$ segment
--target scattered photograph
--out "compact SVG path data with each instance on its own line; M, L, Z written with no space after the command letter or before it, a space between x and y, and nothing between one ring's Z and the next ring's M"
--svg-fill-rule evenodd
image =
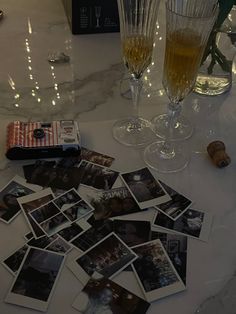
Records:
M113 223L114 232L130 247L150 241L151 231L151 226L150 222L146 221L142 221L122 220L114 220Z
M92 227L87 230L81 234L77 237L71 242L75 247L84 252L86 251L106 237L106 236L112 232L113 232L113 222L110 220L103 220L99 221L94 221L99 223L93 223ZM88 221L90 224L89 220Z
M85 285L89 278L95 272L107 278L112 278L120 272L127 266L133 262L136 258L136 254L134 254L130 248L120 239L113 233L111 233L105 238L75 260L68 264L68 266L79 280Z
M52 201L30 212L29 213L30 216L39 224L44 221L59 213L60 213L60 211L58 207Z
M125 289L112 281L108 279L104 278L98 280L91 278L81 292L76 298L73 303L72 306L80 312L88 314L90 313L113 314L145 314L147 311L150 305L148 302L140 298L131 292Z
M72 223L59 231L58 234L62 238L68 242L70 242L75 238L90 228L91 226L86 220L82 219L80 221L73 223Z
M81 199L81 198L78 193L75 189L72 189L54 199L53 201L57 206L58 207L62 210L64 210L70 207L74 204L80 201Z
M141 211L140 207L134 198L126 187L115 188L110 190L101 192L91 195L89 203L93 206L94 210L94 216L97 220L124 215Z
M29 182L31 178L32 174L32 170L34 170L35 174L36 176L37 174L36 168L40 174L41 170L40 169L44 167L50 168L54 168L56 164L56 161L37 160L36 160L34 164L24 165L23 167L24 175L25 179Z
M58 236L56 234L54 235L50 237L49 237L46 235L43 236L39 238L34 238L30 239L27 243L28 246L39 248L45 248L53 242Z
M69 208L63 211L63 212L66 216L71 222L74 222L82 218L93 211L95 209L92 207L87 203L83 200L82 200L77 203Z
M80 234L84 231L82 227L81 227L76 223L72 223L72 224L67 227L66 227L58 232L58 233L62 238L68 242L69 242Z
M25 196L18 198L18 202L21 208L27 222L35 238L38 238L45 235L45 232L38 225L29 214L30 212L43 205L47 203L54 198L53 191L49 188L37 192L26 196Z
M191 237L196 238L203 241L207 241L209 236L213 219L212 215L209 213L189 208L189 209L176 220L174 221L168 217L164 214L158 211L154 217L153 226L165 228L165 229L179 233Z
M64 254L67 254L72 248L72 246L66 242L63 238L59 237L57 237L57 239L47 246L45 249L50 251L57 252Z
M82 160L86 160L106 167L110 167L114 159L113 157L96 152L88 149L84 147L81 147L81 152L80 156L68 157L63 158L57 163L57 167L66 168L76 167L81 161Z
M159 239L133 247L132 249L139 257L133 262L132 266L135 274L146 299L150 302L154 301L167 296L184 290L185 286L182 281L170 260Z
M64 260L64 255L58 253L47 251L41 249L35 248L30 248L27 253L23 261L16 277L11 288L6 297L5 302L23 306L33 309L41 311L46 311L47 309L62 267Z
M66 217L63 213L60 213L56 215L43 222L39 225L49 237L63 229L71 224L71 223Z
M35 192L36 191L31 188L26 187L28 185L23 183L25 179L22 179L17 176L16 175L0 192L0 220L6 223L10 223L21 211L21 208L17 200L20 197L31 194Z
M172 219L175 220L179 217L191 206L192 202L187 198L170 187L161 181L160 182L162 186L171 198L169 201L162 203L155 207L159 210L165 214Z
M116 180L119 175L118 171L114 171L109 168L98 165L84 160L82 160L77 169L79 170L80 174L80 183L85 185L90 186L96 189L108 190L111 189Z
M22 262L27 251L29 247L25 244L12 253L12 254L3 260L2 263L13 275L15 275L19 269Z
M115 160L113 157L103 154L100 153L95 151L90 150L84 147L82 147L81 152L81 159L92 162L93 163L101 165L105 167L110 167L114 160Z
M138 203L141 209L150 207L169 201L171 198L165 191L160 184L154 177L150 171L147 167L140 169L130 172L121 174L121 177L129 190L134 197Z
M65 168L53 167L38 164L23 166L24 173L26 178L27 178L27 182L39 185L43 187L48 187L60 189L64 190L68 190L73 188L77 189L80 182L80 171L76 168Z
M160 240L166 251L172 263L182 280L185 285L186 285L187 260L187 237L182 235L174 234L159 232L152 231L151 236L151 240L160 239Z

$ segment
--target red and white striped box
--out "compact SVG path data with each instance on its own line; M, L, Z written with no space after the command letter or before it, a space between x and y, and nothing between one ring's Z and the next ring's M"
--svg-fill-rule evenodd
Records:
M73 120L62 120L58 121L53 121L48 123L40 122L28 122L14 121L9 124L7 128L7 149L6 156L10 159L21 159L34 158L67 156L71 152L77 153L76 152L80 151L80 135L77 122Z

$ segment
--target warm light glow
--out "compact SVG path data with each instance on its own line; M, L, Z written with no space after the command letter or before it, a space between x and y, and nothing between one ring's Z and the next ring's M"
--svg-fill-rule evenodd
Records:
M30 19L28 16L28 30L29 34L32 34L32 28Z

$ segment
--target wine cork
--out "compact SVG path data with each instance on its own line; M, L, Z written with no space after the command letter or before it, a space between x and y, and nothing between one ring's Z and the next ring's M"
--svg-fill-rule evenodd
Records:
M221 141L213 141L215 142L211 142L207 147L207 151L210 157L213 162L217 167L222 168L227 166L230 164L231 160L227 153L226 154L226 149L225 144Z

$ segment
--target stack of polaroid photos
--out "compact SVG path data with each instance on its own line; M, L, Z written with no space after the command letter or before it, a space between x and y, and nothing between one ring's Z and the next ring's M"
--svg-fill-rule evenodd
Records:
M17 205L15 210L11 202L3 211L0 219L5 222L10 222L22 211L31 231L26 235L24 244L3 259L2 263L15 277L13 284L6 298L6 302L46 311L65 258L72 248L78 252L78 256L67 265L84 287L71 306L83 313L93 313L95 308L101 313L115 313L142 314L147 312L151 302L186 289L187 257L187 238L194 238L207 242L212 221L212 214L195 209L191 200L156 178L147 167L123 173L110 168L115 158L83 148L81 157L64 158L58 161L39 161L23 167L26 180L15 177L0 193L0 197L3 204L8 193L14 192ZM117 284L118 275L124 272L134 275L136 287Z

